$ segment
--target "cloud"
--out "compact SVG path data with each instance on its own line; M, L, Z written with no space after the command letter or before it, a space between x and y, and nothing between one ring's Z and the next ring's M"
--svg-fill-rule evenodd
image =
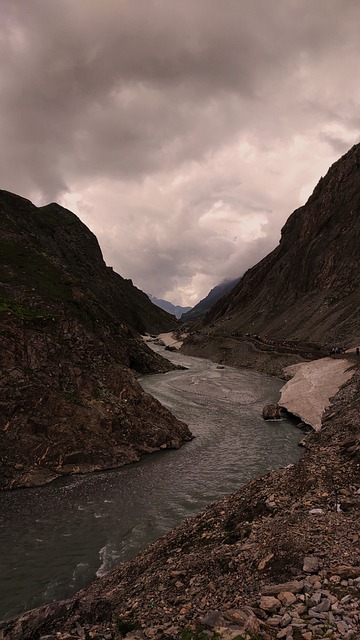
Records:
M358 35L360 7L356 0L340 3L336 0L290 0L271 3L266 0L174 0L102 0L62 0L61 4L40 0L3 0L1 11L3 29L0 40L0 80L1 186L42 203L55 199L74 210L97 234L107 262L142 289L176 303L193 304L225 277L237 277L277 244L282 226L292 210L303 202L331 163L359 139L359 90L357 75L360 46Z

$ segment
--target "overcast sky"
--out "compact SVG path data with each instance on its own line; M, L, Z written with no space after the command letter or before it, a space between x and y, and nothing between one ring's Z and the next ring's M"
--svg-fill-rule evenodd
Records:
M304 203L317 182L332 163L360 139L360 0L1 0L0 77L1 188L11 190L41 205L54 200L74 211L97 235L107 264L147 292L179 304L193 305L224 278L239 276L278 244L281 227L294 209Z

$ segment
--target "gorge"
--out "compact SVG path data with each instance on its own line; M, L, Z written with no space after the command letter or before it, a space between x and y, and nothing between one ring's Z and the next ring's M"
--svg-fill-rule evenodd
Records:
M94 637L110 639L182 638L260 639L315 640L322 637L357 639L360 628L360 550L358 524L360 505L360 373L357 359L348 362L352 372L321 417L321 429L307 435L304 456L293 465L267 473L185 521L132 558L68 600L44 606L0 625L4 640ZM206 356L221 364L213 366L215 374L230 364L281 376L284 366L323 357L335 345L357 347L360 329L358 279L359 274L360 146L356 145L322 178L306 204L291 215L284 228L279 246L245 274L233 290L214 305L205 318L188 327L189 335L181 350L186 355ZM113 316L102 325L94 291L89 290L96 309L92 322L103 367L102 376L110 365L110 380L116 367L119 346L114 334L124 339L120 362L143 374L174 369L143 348L131 329L113 324ZM173 431L151 441L150 450L190 441L191 435L184 425L162 410L180 438L174 443ZM39 299L26 290L23 279L17 293L16 304L38 309ZM5 322L24 322L25 310L7 302ZM19 378L16 373L13 381L6 371L11 391L27 388L25 364ZM135 424L139 425L137 398L131 386L126 394ZM16 468L5 460L6 481L14 482ZM69 326L53 300L48 310L59 312L61 331ZM107 378L110 389L100 399L118 397L120 384L114 389ZM15 414L15 425L28 426L28 420ZM71 310L78 290L71 284ZM192 402L192 395L184 389L186 401ZM10 428L2 426L3 440ZM90 390L97 402L94 385ZM222 413L215 419L221 424ZM5 233L18 233L14 228ZM128 416L127 407L121 418Z

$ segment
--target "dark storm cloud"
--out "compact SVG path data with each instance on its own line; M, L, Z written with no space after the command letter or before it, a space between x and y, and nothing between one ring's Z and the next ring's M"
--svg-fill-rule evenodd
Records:
M275 245L284 220L335 158L358 139L359 86L358 79L360 5L357 1L319 0L242 0L136 0L61 0L3 0L1 5L2 33L0 39L1 80L0 127L2 144L1 165L2 186L42 202L57 199L77 211L98 235L107 259L118 271L155 295L193 300L226 276L237 276Z

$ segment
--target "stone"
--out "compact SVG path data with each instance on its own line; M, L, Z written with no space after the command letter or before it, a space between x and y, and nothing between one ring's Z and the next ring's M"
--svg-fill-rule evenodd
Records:
M331 604L330 599L325 599L313 608L314 611L319 612L327 612L330 610L331 606Z
M314 607L318 605L320 603L322 594L321 593L320 591L316 591L310 598L308 604L310 605L308 606Z
M211 627L215 626L219 621L221 617L221 613L219 611L215 610L216 611L209 611L207 615L200 619L201 624L206 626Z
M300 580L290 581L285 583L277 584L266 585L261 588L261 594L264 595L274 595L274 596L278 595L282 592L299 593L303 590L304 586L304 581Z
M342 565L337 567L333 567L333 574L334 574L341 577L342 578L355 578L359 576L360 574L360 566L354 566Z
M288 591L284 592L282 592L278 595L278 599L281 601L284 606L290 606L296 602L296 596L292 593Z
M319 620L326 620L327 618L328 617L324 614L326 613L319 612L314 609L310 609L308 612L308 615Z
M273 558L274 554L270 553L272 554L268 554L265 558L262 559L258 565L258 570L264 570L264 569L270 560ZM267 506L269 506L267 502Z
M298 616L300 616L307 611L307 606L303 604L301 605L296 605L296 612Z
M305 573L309 573L313 574L318 572L319 568L319 559L315 556L305 556L303 566L303 570Z
M288 627L291 622L292 619L289 613L285 613L282 617L280 622L280 626L283 627Z
M341 604L347 604L351 602L352 598L351 594L349 594L340 599Z
M277 598L270 596L262 596L260 602L259 607L264 610L268 612L273 613L279 610L281 606L281 602Z
M337 621L336 624L338 630L341 635L345 635L345 634L348 630L348 625L342 621Z
M219 632L221 628L221 638L225 638L228 640L240 635L240 633L257 634L260 629L260 623L252 608L247 606L243 606L236 609L229 610L222 614L216 623L212 626L215 632ZM227 635L223 635L225 629ZM211 612L215 614L216 612Z
M277 420L281 418L279 408L277 404L269 404L265 405L262 411L262 415L265 421L266 420Z

